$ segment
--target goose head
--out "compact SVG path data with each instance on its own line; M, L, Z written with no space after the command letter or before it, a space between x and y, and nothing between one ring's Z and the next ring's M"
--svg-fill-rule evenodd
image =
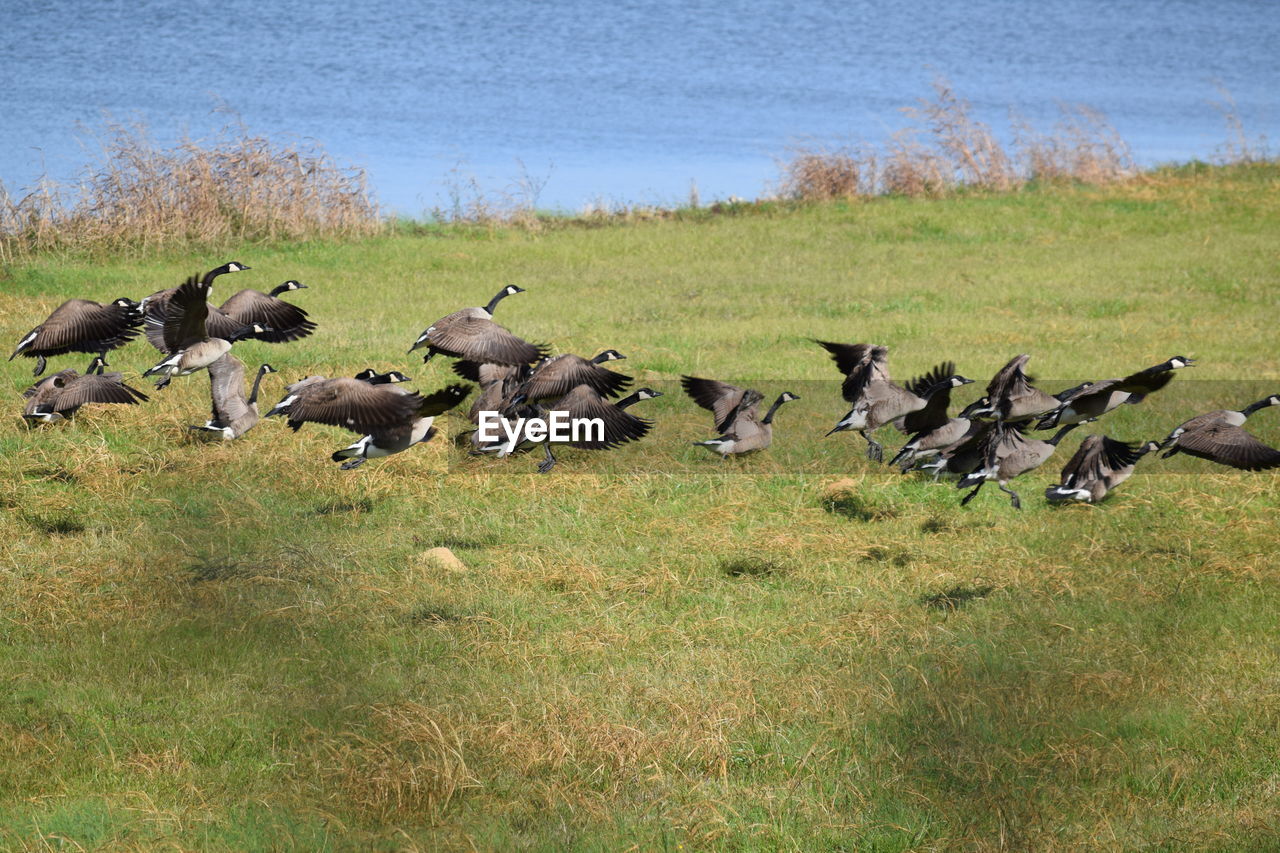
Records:
M1184 356L1175 356L1165 362L1163 366L1167 370L1173 370L1195 365L1195 360Z
M627 357L612 349L607 349L596 356L591 360L593 364L598 364L609 361L625 359Z
M287 292L306 288L307 286L295 280L288 280L272 289L269 295L274 296Z

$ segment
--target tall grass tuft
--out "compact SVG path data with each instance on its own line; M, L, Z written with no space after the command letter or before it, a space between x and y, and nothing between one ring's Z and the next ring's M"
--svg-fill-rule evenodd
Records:
M1126 144L1100 111L1081 105L1059 105L1060 119L1047 131L1038 130L1023 119L1013 118L1012 148L1007 148L989 126L975 118L971 105L945 78L933 82L934 96L904 110L910 124L892 135L883 146L829 147L814 145L796 148L781 164L780 195L793 200L814 201L881 195L941 197L963 187L997 191L1016 190L1031 181L1075 181L1099 185L1127 179L1138 173ZM1243 137L1228 121L1235 141ZM1253 149L1236 141L1235 147L1248 152Z
M353 237L374 234L385 227L362 170L338 166L318 146L304 147L276 143L232 123L210 139L184 138L170 148L155 143L145 125L108 120L98 137L101 161L86 168L73 192L43 182L23 198L14 198L0 185L0 260L8 261L46 251L113 254L160 249L208 248L250 242Z

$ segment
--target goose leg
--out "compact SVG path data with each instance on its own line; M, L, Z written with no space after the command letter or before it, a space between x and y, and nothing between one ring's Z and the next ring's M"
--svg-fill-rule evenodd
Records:
M364 458L355 458L343 463L340 467L341 470L351 470L363 464L367 460Z
M998 488L1011 496L1011 504L1016 509L1021 509L1020 498L1016 491L1006 488L1003 483L998 483Z
M883 446L870 437L866 431L859 431L868 444L867 453L867 458L876 462L883 462Z
M963 506L968 504L978 493L985 484L985 480L978 483L978 485L962 499L961 504Z
M33 372L33 376L37 377L44 373L47 363L46 358L42 355L38 355L35 368Z
M547 473L553 468L557 461L553 455L550 448L550 444L544 444L545 457L544 461L540 463L537 469L539 473Z

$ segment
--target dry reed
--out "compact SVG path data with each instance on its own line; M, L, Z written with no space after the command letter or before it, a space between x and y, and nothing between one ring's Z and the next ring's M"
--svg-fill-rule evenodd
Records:
M26 197L15 198L0 185L0 261L8 262L44 251L98 253L218 247L249 242L355 237L373 234L385 227L361 170L337 166L321 149L278 144L233 123L208 140L185 138L168 149L156 143L142 124L108 121L98 137L102 160L86 169L73 191L42 180Z

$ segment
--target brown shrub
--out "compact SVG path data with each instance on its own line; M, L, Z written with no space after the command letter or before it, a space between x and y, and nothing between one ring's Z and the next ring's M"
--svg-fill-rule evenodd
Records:
M303 147L276 144L234 123L209 140L184 139L169 149L156 145L143 125L108 121L98 138L102 161L86 169L73 193L43 181L29 195L17 200L0 186L0 261L49 250L116 253L133 250L208 248L243 242L363 236L385 228L361 170L339 167L317 146Z

